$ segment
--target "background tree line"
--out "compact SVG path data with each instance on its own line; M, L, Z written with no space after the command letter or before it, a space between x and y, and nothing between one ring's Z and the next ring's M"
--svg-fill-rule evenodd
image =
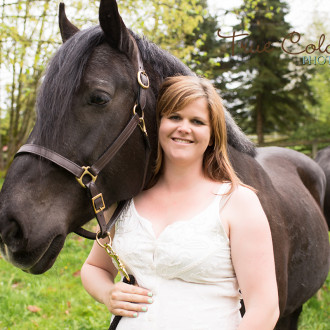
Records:
M258 144L265 143L265 135L275 132L293 139L330 138L330 114L329 105L330 93L327 84L330 77L330 65L303 65L300 57L287 55L280 49L280 40L291 31L291 27L285 20L285 16L288 12L287 4L280 0L245 0L241 8L234 9L234 13L241 22L232 28L239 33L246 33L250 35L235 43L235 56L231 52L231 40L217 37L221 17L209 13L207 0L176 1L118 0L119 7L126 24L136 32L146 35L149 39L179 58L198 74L205 76L213 81L225 100L226 106L246 133L256 135ZM58 25L58 1L1 0L0 37L1 90L0 97L0 171L5 171L17 149L26 139L34 124L36 92L47 62L61 43ZM73 23L81 28L97 24L99 1L67 0L65 3L68 16ZM275 49L270 53L247 53L243 48L254 48L258 45L263 46L267 41L271 41ZM327 32L321 22L315 22L311 36L316 37Z

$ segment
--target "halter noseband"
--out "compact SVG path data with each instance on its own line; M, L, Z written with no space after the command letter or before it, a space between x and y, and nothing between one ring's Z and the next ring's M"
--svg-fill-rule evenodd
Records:
M96 234L92 232L88 231L81 227L73 231L79 235L89 239L103 238L107 237L119 214L125 205L125 201L118 202L117 208L107 224L104 215L105 205L102 193L100 193L96 183L98 175L102 170L110 161L132 134L138 125L143 135L146 147L145 150L145 166L141 190L143 189L146 177L150 152L150 144L144 120L144 110L146 103L146 91L149 87L149 78L144 70L139 51L137 51L137 63L138 67L137 80L139 85L137 99L133 109L133 116L120 134L115 140L107 149L103 155L91 166L80 166L70 160L55 152L42 146L34 144L26 144L21 147L16 154L15 157L22 154L27 153L38 155L54 163L60 167L66 170L74 175L81 186L87 189L90 195L94 212L101 231ZM90 180L86 183L82 182L87 176Z

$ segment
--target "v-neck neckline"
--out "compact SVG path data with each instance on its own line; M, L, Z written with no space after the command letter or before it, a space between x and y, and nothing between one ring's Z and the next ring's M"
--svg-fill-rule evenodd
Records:
M154 238L157 240L161 237L163 233L176 224L188 223L192 222L195 218L199 217L209 209L218 199L220 196L220 200L223 196L223 194L227 185L226 183L222 183L218 191L215 195L216 195L210 203L204 208L196 214L193 216L187 219L183 220L177 220L165 226L163 230L157 235L156 234L154 229L153 224L149 219L140 215L136 208L135 204L134 199L131 200L132 204L133 211L137 217L146 223L151 227L151 231Z

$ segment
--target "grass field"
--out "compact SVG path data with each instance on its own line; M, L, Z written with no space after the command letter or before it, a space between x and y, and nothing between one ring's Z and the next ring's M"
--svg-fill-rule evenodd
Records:
M108 329L110 315L104 306L96 302L84 291L80 280L79 271L90 250L92 243L73 234L68 237L64 248L52 269L42 275L38 276L27 274L13 267L2 259L0 259L0 329L20 330L41 329L51 330L60 329ZM300 322L299 330L328 330L330 323L330 276L321 291L305 305Z
M49 330L62 329L107 329L110 315L104 306L94 301L84 290L81 284L79 271L90 250L92 242L72 235L67 240L64 248L52 269L44 274L35 276L23 272L6 263L2 258L0 261L0 330L9 329L45 329Z

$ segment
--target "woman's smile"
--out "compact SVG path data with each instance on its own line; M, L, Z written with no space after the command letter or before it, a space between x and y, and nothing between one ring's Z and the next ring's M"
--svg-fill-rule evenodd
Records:
M159 133L159 142L164 153L164 161L178 162L182 165L182 162L190 164L195 161L201 162L205 151L210 144L211 132L209 112L206 99L204 98L198 98L179 110L161 118Z
M193 141L185 139L179 138L172 138L173 141L177 143L184 144L189 144L193 143Z

